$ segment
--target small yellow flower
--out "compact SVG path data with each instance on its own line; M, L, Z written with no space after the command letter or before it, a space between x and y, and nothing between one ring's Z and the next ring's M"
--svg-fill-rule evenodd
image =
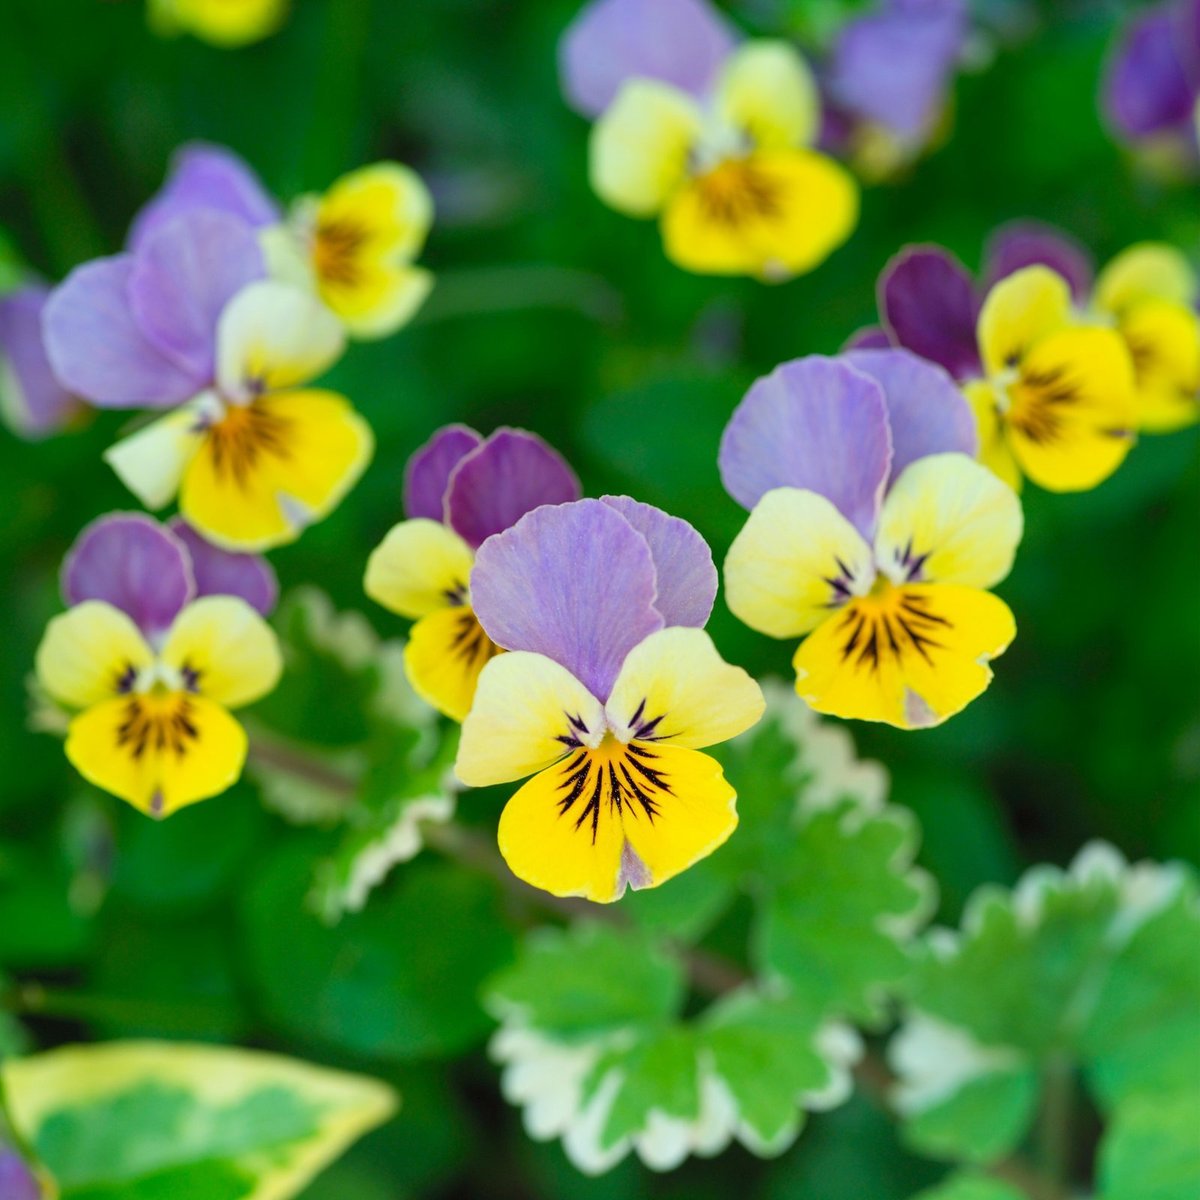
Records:
M105 601L87 600L51 621L36 655L38 681L52 698L75 711L66 739L66 756L86 779L157 819L228 789L240 775L247 751L246 733L228 711L251 703L274 688L281 672L281 657L275 635L248 602L233 596L205 596L181 610L159 646L153 648L129 615Z
M1158 243L1144 243L1128 248L1109 263L1098 276L1092 302L1094 310L1112 320L1129 349L1135 371L1138 428L1151 432L1168 432L1200 420L1200 320L1195 307L1200 288L1200 281L1185 256L1173 247Z
M832 160L809 148L817 135L820 117L817 89L805 62L786 43L752 40L728 57L707 108L683 91L662 82L636 77L625 84L593 128L589 169L594 190L609 206L635 217L660 216L666 254L677 265L698 273L754 276L774 282L811 270L848 238L858 218L858 190L850 174Z
M259 41L277 32L286 19L290 0L150 0L150 22L156 31L167 36L186 33L223 48L236 48Z
M986 298L978 322L978 340L985 378L967 384L964 389L978 422L980 460L1014 488L1019 488L1024 475L1048 490L1063 492L1094 488L1117 469L1133 444L1136 412L1133 363L1124 341L1114 330L1081 322L1073 313L1068 282L1047 267L1035 266L1019 270L994 286Z

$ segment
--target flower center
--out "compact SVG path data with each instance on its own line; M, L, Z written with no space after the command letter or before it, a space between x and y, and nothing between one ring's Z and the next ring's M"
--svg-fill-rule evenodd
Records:
M257 400L247 404L228 406L221 419L212 424L208 429L214 473L231 481L244 490L264 455L284 461L290 457L289 437L292 422Z
M360 279L359 255L368 237L367 230L355 222L343 218L319 223L314 233L313 256L316 272L323 281L353 287Z
M851 668L877 674L888 662L901 666L906 657L916 656L931 664L931 651L944 648L942 638L954 627L948 619L934 612L925 592L894 584L881 574L876 580L869 594L848 603L839 619L837 630L841 661Z
M557 804L560 817L573 819L576 831L590 832L591 841L595 843L601 818L619 819L624 815L653 822L660 814L663 797L673 795L671 786L661 767L660 756L651 743L635 740L624 743L607 731L596 748L580 746L560 763Z
M726 159L696 178L701 204L708 219L715 224L737 227L754 220L776 218L782 213L778 186L755 163L752 157Z

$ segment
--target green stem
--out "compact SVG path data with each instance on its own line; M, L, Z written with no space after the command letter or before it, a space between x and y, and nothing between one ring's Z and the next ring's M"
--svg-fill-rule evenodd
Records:
M1071 1179L1073 1122L1075 1095L1075 1079L1071 1061L1063 1055L1054 1055L1049 1060L1043 1073L1042 1086L1042 1101L1038 1125L1038 1159L1043 1175L1061 1190Z

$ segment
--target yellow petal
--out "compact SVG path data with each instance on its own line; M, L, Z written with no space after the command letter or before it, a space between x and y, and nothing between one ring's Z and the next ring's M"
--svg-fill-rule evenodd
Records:
M988 589L1008 575L1023 531L1023 513L1015 492L987 468L959 452L923 457L907 467L891 487L882 509L875 546L876 560L894 582L920 581L958 584Z
M1011 448L1023 472L1041 486L1053 491L1085 490L1095 486L1117 469L1132 445L1136 415L1132 360L1119 334L1109 329L1073 328L1043 339L1024 357L1018 381L1009 389L1012 405L1006 417Z
M609 737L598 749L582 748L526 783L506 805L499 826L499 848L514 873L528 883L559 896L580 896L600 903L619 899L627 886L638 888L657 886L715 850L736 828L735 794L715 760L694 750L637 741L624 745Z
M858 219L858 188L850 174L829 157L807 150L757 152L744 158L729 158L677 189L662 217L665 252L679 266L698 273L749 275L776 282L813 269L848 238Z
M422 268L384 263L363 264L352 276L322 281L321 298L341 320L351 335L360 339L371 339L389 336L413 319L432 289L435 280L431 272Z
M1130 306L1120 320L1119 330L1133 359L1137 397L1138 426L1154 432L1168 432L1200 420L1200 320L1194 310L1172 301L1148 300Z
M694 102L684 93L668 85L637 78L624 85L608 109L593 126L589 147L590 177L593 190L608 205L631 216L647 217L658 213L684 177L690 152L701 130L701 116Z
M154 509L165 507L177 494L186 471L203 444L207 426L222 416L223 406L214 393L207 392L124 438L106 451L103 456L122 481L147 508Z
M395 162L380 162L351 171L336 181L320 199L317 214L315 256L320 274L322 257L327 253L335 255L349 243L369 256L385 255L415 258L423 247L433 221L433 200L422 179L412 169Z
M906 729L935 725L960 711L986 689L993 675L987 661L1003 653L1016 634L1011 612L1001 600L982 590L946 584L887 586L871 596L856 600L821 626L802 643L794 657L798 693L817 711L841 717L883 722Z
M66 745L67 757L84 778L154 817L165 817L185 806L223 792L239 778L245 759L248 742L243 728L221 706L205 698L184 693L154 692L109 700L88 709L70 723Z
M72 707L85 708L117 695L132 686L138 672L153 665L154 656L135 623L126 613L102 601L88 599L50 621L36 654L36 672L42 687L56 700Z
M413 620L462 601L466 595L474 555L467 543L448 526L426 518L418 518L402 522L393 527L369 558L364 584L367 595L393 612Z
M869 590L875 576L872 551L852 524L824 497L803 489L779 488L764 494L733 543L725 562L724 575L727 606L743 623L774 638L792 637L816 629L834 607L853 595Z
M987 372L994 376L1018 366L1033 345L1048 335L1066 327L1071 320L1071 293L1068 283L1060 276L1045 266L1031 266L1018 271L997 283L989 292L982 307L978 324L980 349Z
M200 598L183 609L172 625L161 653L163 664L180 673L184 686L228 708L236 708L254 702L274 689L282 672L282 658L276 635L257 612L244 600L235 596L214 595Z
M1146 242L1129 247L1109 262L1097 277L1094 293L1094 304L1102 310L1121 317L1130 306L1148 300L1162 300L1185 306L1193 302L1200 287L1200 280L1185 255L1174 247L1163 243Z
M733 129L748 136L756 146L765 149L787 149L815 142L821 119L819 91L812 73L804 59L787 42L771 40L753 40L745 43L729 57L720 75L715 98L717 113Z
M1000 399L997 389L989 382L980 380L967 383L963 390L975 416L978 439L978 461L1012 489L1019 494L1023 484L1023 477L1008 442L1006 426L1000 411Z
M756 724L766 706L759 685L741 668L724 662L708 634L697 628L671 627L649 635L628 654L605 707L610 727L621 742L635 738L695 749L726 741Z
M217 379L222 395L247 401L265 392L276 392L307 383L331 367L344 351L345 339L341 324L316 297L293 285L275 280L264 280L250 284L237 293L221 313L217 331Z
M235 48L256 42L274 33L282 25L288 10L288 0L152 0L151 12L154 22L161 32L170 33L184 31L222 48Z
M224 419L212 428L184 477L179 508L190 523L216 544L235 550L263 550L292 541L309 525L329 514L360 477L374 449L371 430L343 397L326 391L303 391L267 395L247 405L231 407Z
M480 674L487 663L502 651L487 637L470 607L460 605L442 608L417 621L410 633L404 656L407 676L414 689L425 701L444 714L459 722L464 721L471 708Z
M484 786L517 780L547 767L578 746L598 744L605 730L604 708L567 669L541 654L519 651L500 655L489 662L479 677L474 701L462 729L455 769L459 779L469 786Z

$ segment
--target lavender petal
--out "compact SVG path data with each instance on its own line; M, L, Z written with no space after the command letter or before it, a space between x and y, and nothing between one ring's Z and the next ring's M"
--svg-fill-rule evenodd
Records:
M483 439L477 432L462 424L451 424L440 429L409 458L405 471L404 490L404 507L407 518L426 518L440 522L445 521L445 496L452 470L464 456L482 444Z
M190 559L196 596L225 595L240 597L264 616L269 616L278 601L279 587L276 573L265 557L256 554L232 552L218 548L204 538L181 517L174 517L166 527L185 547Z

